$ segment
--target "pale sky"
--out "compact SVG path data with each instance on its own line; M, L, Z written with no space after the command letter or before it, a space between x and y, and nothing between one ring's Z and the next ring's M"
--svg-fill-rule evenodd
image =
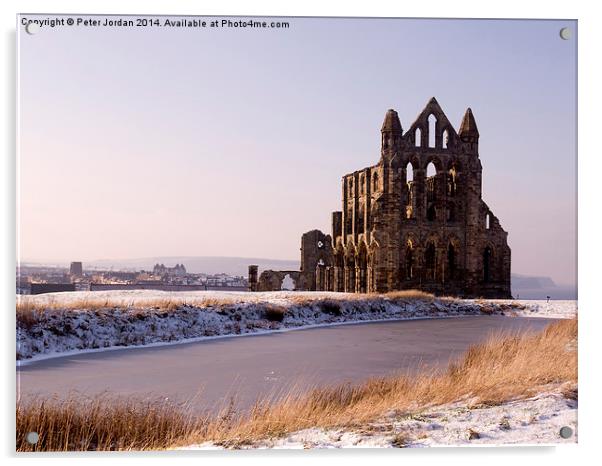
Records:
M316 227L330 234L330 212L341 208L341 176L378 162L380 154L380 127L387 108L397 109L405 130L434 95L457 130L466 107L472 107L480 132L480 155L483 167L483 197L509 233L513 273L550 276L559 284L576 284L576 23L572 21L418 20L385 19L289 19L289 29L200 29L68 27L44 28L32 36L19 27L20 178L19 183L20 259L41 262L169 256L232 256L298 259L301 233ZM573 40L561 40L559 30L567 25L573 29Z

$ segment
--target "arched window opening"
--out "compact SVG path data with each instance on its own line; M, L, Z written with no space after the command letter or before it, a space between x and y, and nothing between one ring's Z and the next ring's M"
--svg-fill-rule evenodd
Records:
M419 128L418 127L415 131L415 147L421 147L422 143L421 139L422 135L421 129Z
M406 207L406 219L414 218L415 208L415 190L416 188L413 179L414 179L413 172L413 167L411 163L408 163L406 167L406 200L407 198Z
M411 163L408 163L406 167L406 183L408 183L412 182L414 178L413 173L413 167Z
M436 253L435 246L433 242L429 242L425 251L425 258L426 278L430 280L435 280L436 260Z
M435 166L433 162L430 162L427 166L427 177L429 177L429 178L436 175L437 173L436 167Z
M363 173L360 177L359 184L360 182L359 190L360 188L360 195L363 195L364 193L364 189L365 179Z
M374 173L373 178L373 192L377 192L379 189L379 180L378 173Z
M484 250L483 255L483 276L484 282L490 282L491 278L491 259L492 253L491 249L488 245Z
M286 274L281 283L281 290L286 290L291 291L295 289L295 283L290 274Z
M457 254L456 249L453 244L450 243L448 247L447 256L447 267L448 275L449 279L455 279L457 265L456 264L457 260L456 259Z
M427 209L427 220L431 222L435 221L436 219L436 209L434 205L435 204L430 204Z
M353 180L349 180L348 186L350 187L348 189L349 193L349 197L353 197Z
M453 167L449 169L447 179L447 195L451 197L455 197L457 190L457 172L455 166L451 166Z
M443 149L447 149L448 148L449 134L447 128L442 134L442 147Z
M436 125L436 121L437 121L435 116L431 114L428 118L428 146L431 147L435 147Z
M427 169L426 171L427 175L426 182L426 194L427 202L434 202L436 199L436 178L435 176L437 172L435 165L431 162L427 165Z
M490 216L488 213L485 218L485 227L488 231L490 228Z
M408 240L406 247L406 280L410 280L414 278L414 253L412 241Z

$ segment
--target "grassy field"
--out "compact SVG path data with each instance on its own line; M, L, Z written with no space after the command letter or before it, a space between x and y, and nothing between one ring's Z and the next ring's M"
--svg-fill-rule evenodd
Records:
M186 412L163 401L142 402L135 400L117 399L107 396L92 400L72 398L67 400L37 399L23 400L17 404L16 421L17 430L16 443L18 451L115 450L145 450L164 449L210 441L231 447L251 444L258 439L280 436L309 427L336 427L355 429L392 411L411 413L426 407L462 400L472 404L495 405L511 399L532 396L552 384L573 387L576 395L577 371L577 319L552 323L542 333L517 335L503 334L492 337L485 343L471 347L458 362L449 365L446 370L409 377L395 376L371 379L357 385L346 384L303 392L293 389L278 403L258 402L250 412L236 413L228 406L216 417L190 417ZM33 431L39 432L39 442L34 446L26 442L26 434Z

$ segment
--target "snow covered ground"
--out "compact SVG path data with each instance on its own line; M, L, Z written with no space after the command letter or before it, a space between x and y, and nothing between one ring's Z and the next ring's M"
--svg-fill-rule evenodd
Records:
M553 390L527 399L512 401L497 406L483 407L469 407L471 403L463 402L434 407L409 415L391 415L379 421L354 430L312 428L292 433L282 438L264 440L251 445L238 446L244 449L266 448L283 449L327 448L416 447L518 444L522 445L570 443L577 443L577 400L564 394L559 390ZM183 449L219 449L224 447L210 442L190 446ZM573 431L569 438L562 438L559 430L567 426Z
M27 361L86 351L99 351L144 345L164 345L220 337L280 331L317 326L372 321L454 317L485 314L516 316L566 318L575 316L577 312L577 301L542 301L514 300L394 299L382 296L321 292L267 292L261 293L204 291L185 293L144 290L131 291L71 292L18 297L20 305L32 305L41 310L32 312L30 319L17 318L17 359L21 365ZM159 306L160 302L171 302L172 307Z

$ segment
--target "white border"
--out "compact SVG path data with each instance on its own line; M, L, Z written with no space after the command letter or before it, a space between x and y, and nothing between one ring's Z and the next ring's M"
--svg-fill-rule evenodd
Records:
M3 190L2 214L4 218L2 283L4 300L3 378L4 412L1 436L4 456L14 456L14 314L8 311L14 307L15 240L15 113L15 44L14 40L15 14L21 12L147 13L166 14L361 16L532 18L562 18L579 20L579 209L579 221L580 399L582 408L579 412L579 447L562 445L556 448L434 449L427 451L377 451L371 450L336 452L244 452L165 455L160 453L120 455L140 464L164 462L166 458L193 462L217 460L221 463L238 462L268 464L305 464L308 460L322 464L332 459L363 462L374 458L380 463L398 464L402 461L413 461L422 464L458 462L464 465L487 463L491 465L544 460L546 464L573 464L588 463L587 458L596 456L600 421L599 333L602 329L597 292L599 278L600 248L597 240L600 208L599 178L602 173L600 147L599 110L602 106L599 84L602 80L600 69L600 20L595 1L541 1L507 0L503 2L460 0L451 1L439 0L405 2L363 1L328 2L313 0L290 2L256 0L252 2L236 1L147 0L141 1L112 0L83 2L74 0L28 1L6 0L0 3L4 44L2 73L5 110L2 114L2 127L5 156L2 160ZM79 455L73 455L78 462L83 456L90 462L106 461L111 455ZM66 459L65 455L44 455L47 463L62 464ZM549 137L562 137L556 133Z

